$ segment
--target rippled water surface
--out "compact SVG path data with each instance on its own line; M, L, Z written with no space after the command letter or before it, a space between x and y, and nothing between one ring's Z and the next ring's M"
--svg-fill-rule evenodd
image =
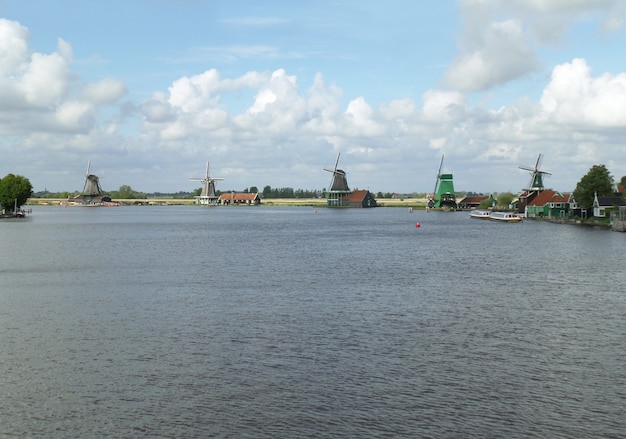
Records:
M540 437L544 438L621 437L626 436L626 233L529 221L518 224L500 224L470 219L467 213L415 212L391 208L345 210L271 207L182 207L36 208L26 221L0 221L0 437L229 437L236 438L357 437Z

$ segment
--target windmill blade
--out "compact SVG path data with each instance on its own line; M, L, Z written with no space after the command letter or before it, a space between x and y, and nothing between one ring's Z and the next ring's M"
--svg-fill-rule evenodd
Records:
M542 156L541 152L538 156L535 166L534 170L537 171L539 168L542 157Z
M90 174L90 160L88 160L88 162L87 171L85 176L85 180L82 192L85 193L88 182L89 181L88 178Z
M333 173L334 172L338 171L337 170L338 164L340 157L340 153L339 151L338 155L334 169Z
M433 193L433 199L436 199L436 197L438 186L439 180L441 175L441 171L444 158L444 155L442 155L439 168L437 173L435 187Z
M531 172L534 172L535 170L535 169L525 166L520 166L517 168Z
M207 161L206 170L206 177L208 180L209 176L209 161Z

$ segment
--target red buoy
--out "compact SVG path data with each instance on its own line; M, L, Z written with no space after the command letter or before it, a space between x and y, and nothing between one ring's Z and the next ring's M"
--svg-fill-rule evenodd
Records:
M421 226L419 222L418 221L415 225L416 228L419 228Z

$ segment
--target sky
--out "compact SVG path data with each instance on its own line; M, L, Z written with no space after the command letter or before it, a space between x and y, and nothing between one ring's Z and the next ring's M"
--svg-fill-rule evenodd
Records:
M442 158L441 172L453 172L456 191L518 193L530 183L531 175L519 166L533 167L542 153L541 170L552 173L544 179L547 187L569 193L593 165L604 164L617 181L626 174L626 0L389 0L319 0L312 2L281 0L0 0L0 178L11 172L29 178L35 191L81 191L88 164L106 192L124 185L146 193L192 191L201 185L190 177L204 177L207 163L220 191L251 188L328 189L332 175L323 168L333 168L340 153L339 168L345 170L350 188L380 192L432 192Z

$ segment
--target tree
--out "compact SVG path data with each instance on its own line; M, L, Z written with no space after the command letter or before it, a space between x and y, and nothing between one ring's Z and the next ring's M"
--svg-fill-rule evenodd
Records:
M17 208L21 207L28 199L32 194L32 186L29 180L23 176L15 175L10 173L0 180L0 206L7 211L13 211L17 202Z
M599 196L612 196L614 193L614 188L613 179L605 165L593 165L587 174L581 178L573 192L573 195L577 203L581 208L590 209L593 207L594 197L595 193Z
M486 198L480 202L477 208L482 210L492 208L493 206L493 201L494 201L492 197L487 197L489 198Z
M114 191L110 194L112 198L121 199L146 199L147 197L145 193L133 190L131 186L127 185L121 185L118 191Z
M515 197L515 195L510 192L506 192L506 193L499 194L496 198L498 207L504 209L508 209L511 203Z

